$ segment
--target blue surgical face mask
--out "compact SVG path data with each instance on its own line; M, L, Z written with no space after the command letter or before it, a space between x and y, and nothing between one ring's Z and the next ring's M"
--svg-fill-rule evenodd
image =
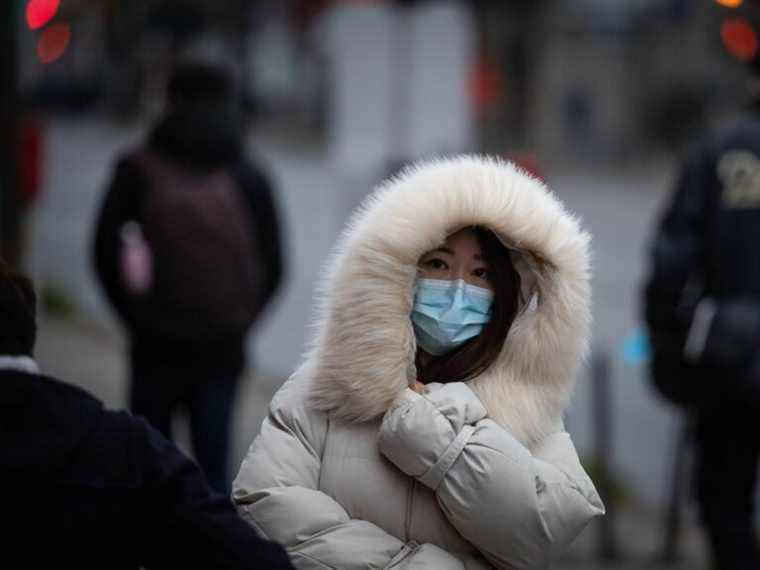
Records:
M489 290L471 285L460 279L455 281L428 279L418 279L415 286L414 304L411 316L418 345L430 354L438 356L451 351L482 332L484 325L489 321L493 297L493 293Z

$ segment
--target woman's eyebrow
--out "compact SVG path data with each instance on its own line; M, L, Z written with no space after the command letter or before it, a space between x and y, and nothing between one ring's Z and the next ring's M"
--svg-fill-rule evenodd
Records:
M454 255L454 251L446 246L442 246L431 251L426 255L429 255L438 252L440 252L448 254L453 256Z

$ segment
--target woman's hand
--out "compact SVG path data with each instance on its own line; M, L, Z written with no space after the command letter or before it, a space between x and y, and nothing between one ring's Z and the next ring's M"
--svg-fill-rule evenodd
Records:
M425 385L418 381L415 381L414 385L409 387L418 394L420 394L424 391L425 387Z

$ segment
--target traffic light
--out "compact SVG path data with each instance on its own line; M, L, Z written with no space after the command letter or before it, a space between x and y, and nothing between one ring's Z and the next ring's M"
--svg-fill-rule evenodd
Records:
M758 36L755 28L745 17L735 17L722 20L720 32L722 41L725 48L730 54L744 62L750 62L758 55Z
M71 26L65 22L57 22L49 25L57 14L60 6L60 0L28 0L26 4L26 19L29 29L33 31L42 30L37 41L37 51L38 59L44 64L48 64L57 60L67 51L71 38Z
M29 0L26 6L26 18L28 26L32 30L36 30L42 28L54 18L58 10L60 4L60 0Z
M760 0L713 0L714 11L717 17L715 21L719 25L717 35L724 51L732 57L750 66L753 70L760 69Z
M71 36L71 28L68 23L63 22L56 23L46 28L38 40L37 47L37 54L40 61L45 64L52 63L61 57L65 52L70 42Z

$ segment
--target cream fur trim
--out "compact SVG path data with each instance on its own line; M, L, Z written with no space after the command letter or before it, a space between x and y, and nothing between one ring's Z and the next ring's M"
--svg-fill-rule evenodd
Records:
M415 341L410 319L413 286L419 256L440 245L451 232L470 225L485 225L512 247L530 254L538 299L535 309L523 311L514 323L500 355L494 365L470 383L493 419L508 429L526 445L532 445L551 432L569 402L578 365L586 353L590 326L589 235L544 185L511 164L488 158L467 156L418 164L380 186L354 215L337 246L318 297L317 335L307 356L307 367L311 372L311 398L315 407L347 422L362 422L383 415L398 393L417 379L414 365Z

